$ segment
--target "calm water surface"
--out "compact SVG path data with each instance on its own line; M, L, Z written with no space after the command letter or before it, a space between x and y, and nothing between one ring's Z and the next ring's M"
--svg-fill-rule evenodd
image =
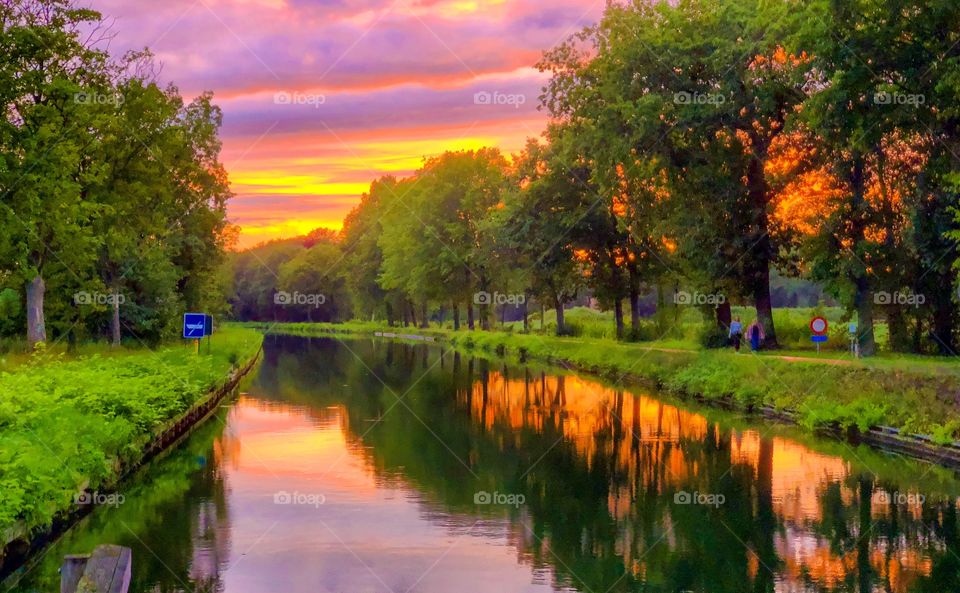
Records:
M116 543L134 548L134 592L292 593L517 592L531 591L760 592L782 591L929 592L960 591L960 542L957 513L960 484L952 472L708 409L695 409L642 389L616 389L591 379L463 356L434 346L352 340L269 337L262 366L243 394L176 450L132 480L119 506L100 508L4 587L19 591L58 591L58 566L63 554L85 552L98 543Z

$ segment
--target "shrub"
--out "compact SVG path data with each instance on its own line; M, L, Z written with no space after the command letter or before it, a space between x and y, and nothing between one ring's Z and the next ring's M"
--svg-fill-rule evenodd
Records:
M38 357L12 372L0 373L0 534L21 520L29 530L48 527L58 513L70 509L75 495L82 486L93 488L116 481L121 467L140 458L145 447L168 422L188 410L205 393L223 382L235 362L252 356L259 347L261 335L253 330L230 328L220 331L213 341L211 354L195 354L192 347L179 345L112 356L93 355L70 361Z

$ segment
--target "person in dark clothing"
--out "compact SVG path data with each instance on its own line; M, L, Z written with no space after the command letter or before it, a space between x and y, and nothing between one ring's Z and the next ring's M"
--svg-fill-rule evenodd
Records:
M742 335L742 324L738 315L731 323L730 326L728 336L732 343L736 352L739 353Z

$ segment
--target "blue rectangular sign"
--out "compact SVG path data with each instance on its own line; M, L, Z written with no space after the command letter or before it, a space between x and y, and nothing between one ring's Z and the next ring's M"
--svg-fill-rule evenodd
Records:
M183 338L188 339L199 339L207 335L207 315L200 313L185 313L183 320Z
M817 343L824 343L828 341L828 336L824 335L812 335L811 337L811 341Z

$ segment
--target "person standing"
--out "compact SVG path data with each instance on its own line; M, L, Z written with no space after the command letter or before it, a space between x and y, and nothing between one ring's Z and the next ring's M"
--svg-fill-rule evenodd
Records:
M761 343L765 338L764 329L758 318L750 324L747 329L746 334L750 342L751 350L755 352L758 351Z
M742 335L742 324L738 315L730 324L728 336L732 343L736 352L739 353Z

